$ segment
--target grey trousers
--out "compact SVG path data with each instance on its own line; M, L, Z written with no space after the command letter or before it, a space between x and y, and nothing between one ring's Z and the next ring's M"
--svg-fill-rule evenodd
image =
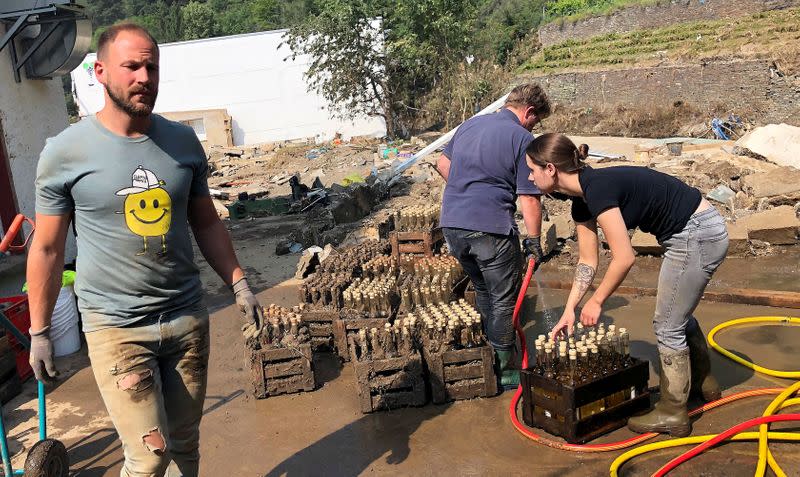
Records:
M655 334L660 347L678 351L687 348L687 327L692 328L698 325L693 314L705 289L713 274L725 258L729 241L724 219L714 207L693 214L684 229L661 243L666 250L659 277L656 308L653 320Z
M110 417L122 441L125 461L120 473L121 477L197 477L199 473L199 429L206 390L209 349L209 316L206 307L199 305L192 308L162 315L127 327L103 329L86 333L89 355L94 375Z

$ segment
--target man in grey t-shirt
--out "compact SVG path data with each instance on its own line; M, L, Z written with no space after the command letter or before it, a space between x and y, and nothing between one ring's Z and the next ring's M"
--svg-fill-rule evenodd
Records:
M57 377L48 327L60 284L65 238L70 220L74 219L78 237L76 289L94 375L111 418L122 441L125 457L121 475L199 475L199 428L206 388L209 346L208 313L202 303L202 288L194 259L189 227L208 263L232 289L246 319L245 332L248 337L260 332L262 322L258 302L250 291L227 232L216 213L208 193L206 156L192 129L151 113L158 91L159 48L148 31L131 23L112 26L99 37L95 74L105 88L105 107L95 116L84 119L50 140L41 154L36 179L36 234L29 253L28 273L32 344L30 361L39 381Z

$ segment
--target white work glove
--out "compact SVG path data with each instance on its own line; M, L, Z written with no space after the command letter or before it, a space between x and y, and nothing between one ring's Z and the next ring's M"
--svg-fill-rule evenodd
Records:
M31 339L31 346L29 356L29 362L37 380L44 382L50 382L56 379L59 374L54 363L54 357L53 346L49 336L50 326L47 326L37 331L30 331Z
M263 311L258 301L249 288L246 278L242 277L232 285L236 303L245 318L245 322L242 327L243 334L246 339L258 337L261 332L263 325Z

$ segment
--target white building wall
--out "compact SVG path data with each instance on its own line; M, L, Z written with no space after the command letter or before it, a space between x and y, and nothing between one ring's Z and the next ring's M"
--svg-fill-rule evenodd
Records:
M156 112L186 111L208 109L225 109L232 118L234 145L240 145L290 139L314 137L321 141L331 139L338 132L346 138L361 135L383 136L386 131L382 118L359 117L352 121L333 119L323 98L307 90L307 83L303 75L307 70L310 58L300 55L296 60L287 59L292 51L286 46L281 46L283 30L265 32L160 45L160 92L155 108ZM103 88L90 73L96 55L90 53L81 66L72 72L77 102L83 115L94 114L104 105Z
M14 79L9 52L5 49L0 52L0 115L6 149L12 177L12 184L16 197L19 212L33 219L35 212L35 202L34 183L39 155L45 144L46 138L55 136L69 125L62 84L60 78L52 80L28 80L22 70L22 83L16 83ZM68 239L66 260L70 261L75 258L76 250L74 237L70 234Z

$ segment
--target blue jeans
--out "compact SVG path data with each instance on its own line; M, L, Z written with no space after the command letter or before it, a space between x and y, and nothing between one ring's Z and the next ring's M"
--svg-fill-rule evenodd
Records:
M514 308L521 281L522 257L518 235L512 233L506 236L483 232L452 228L443 228L443 233L451 254L459 261L475 287L477 307L482 316L483 326L489 342L496 351L509 351L515 348L515 337L512 320Z
M123 327L102 329L86 333L89 355L94 375L110 417L122 441L125 461L120 473L121 477L160 477L164 475L171 477L196 477L199 473L199 428L206 390L209 349L209 317L207 309L202 304L190 308L162 315Z
M711 207L691 216L684 229L660 243L666 250L659 277L655 314L653 320L655 333L659 346L678 351L688 348L686 336L688 330L698 326L693 314L713 274L725 258L729 243L725 220L715 208Z

